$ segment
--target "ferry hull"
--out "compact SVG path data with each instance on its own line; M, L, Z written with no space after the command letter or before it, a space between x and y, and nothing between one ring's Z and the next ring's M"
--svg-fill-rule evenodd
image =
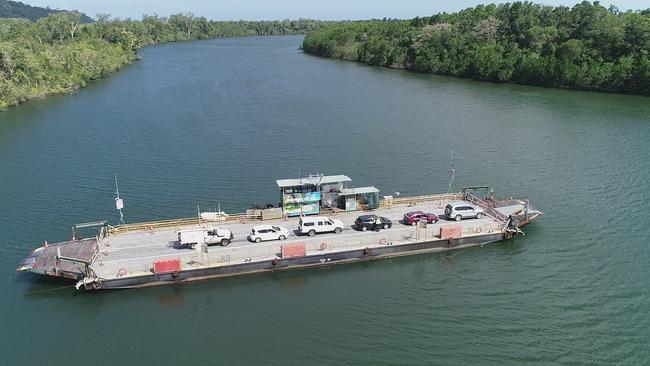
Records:
M403 256L448 251L484 245L504 240L504 233L495 233L486 235L444 240L436 240L409 244L391 245L386 246L320 254L294 258L280 259L196 269L188 269L177 272L146 275L104 280L89 288L97 290L102 289L125 289L180 284L196 281L253 274L265 272L277 272L333 265L382 259Z
M76 288L89 290L134 288L176 284L209 279L350 263L417 254L447 251L492 243L524 234L519 228L541 216L543 212L531 208L527 202L512 199L484 201L467 192L461 194L447 194L402 198L372 211L377 215L393 222L378 232L360 230L354 223L359 211L331 212L346 226L343 231L304 236L297 231L282 240L273 240L255 243L246 240L251 224L262 221L269 226L296 227L299 223L298 218L266 219L262 217L232 216L213 223L202 219L181 219L125 225L114 227L104 226L96 238L79 239L43 246L34 250L21 263L17 270L55 277L76 279ZM235 238L227 247L198 247L190 251L178 245L178 230L185 228L202 229L215 227L230 229ZM444 216L446 202L461 200L484 208L485 212L481 217L457 221ZM420 222L416 225L406 225L402 220L404 213L411 211L431 212L441 218L431 223Z

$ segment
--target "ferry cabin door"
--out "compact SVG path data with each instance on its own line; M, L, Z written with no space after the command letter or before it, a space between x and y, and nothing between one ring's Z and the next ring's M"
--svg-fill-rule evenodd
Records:
M377 209L379 205L379 193L367 193L366 196L368 207L370 209Z
M351 196L346 196L346 203L345 207L346 211L353 211L357 209L357 205L356 196L354 195L349 195Z

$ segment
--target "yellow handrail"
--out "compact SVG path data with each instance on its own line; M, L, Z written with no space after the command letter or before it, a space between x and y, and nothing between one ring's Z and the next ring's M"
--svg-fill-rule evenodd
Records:
M222 217L218 220L207 220L199 217L174 219L166 220L161 220L113 226L108 225L108 234L114 234L131 231L150 231L161 228L178 227L196 225L206 225L213 222L233 222L262 221L262 215L251 215L244 213L238 214L230 214ZM445 202L459 199L462 193L452 193L448 194L426 195L417 196L401 197L393 198L391 203L387 203L385 200L380 202L379 207L384 208L393 205L415 204L430 201L436 201Z

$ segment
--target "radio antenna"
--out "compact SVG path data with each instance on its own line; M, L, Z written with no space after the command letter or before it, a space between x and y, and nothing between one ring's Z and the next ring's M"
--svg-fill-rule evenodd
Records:
M455 175L454 156L454 152L452 149L451 154L451 164L449 170L449 177L450 177L448 189L448 193L452 193L452 185L454 181Z
M116 196L115 201L117 211L118 210L120 217L120 224L124 225L125 223L122 210L124 207L123 199L121 198L120 197L119 190L118 181L116 173L114 173L116 190L115 191Z

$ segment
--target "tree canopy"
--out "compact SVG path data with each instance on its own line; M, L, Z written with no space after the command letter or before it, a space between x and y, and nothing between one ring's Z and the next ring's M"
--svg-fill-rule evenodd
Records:
M140 20L112 20L107 14L99 14L95 23L83 23L82 14L75 12L56 12L34 22L25 19L0 19L0 108L54 93L66 92L85 85L88 81L100 78L119 69L124 65L137 59L136 50L147 45L158 43L232 36L300 34L317 29L326 23L309 19L274 21L210 21L203 17L197 17L190 13L173 15L168 18L146 15Z
M554 7L525 2L481 5L454 13L442 13L427 17L417 17L411 20L378 20L347 22L332 25L310 33L305 38L302 46L305 52L323 56L340 58L375 65L496 82L507 82L578 89L650 95L650 10L621 12L615 7L606 8L595 2L584 1L570 8L563 6Z

